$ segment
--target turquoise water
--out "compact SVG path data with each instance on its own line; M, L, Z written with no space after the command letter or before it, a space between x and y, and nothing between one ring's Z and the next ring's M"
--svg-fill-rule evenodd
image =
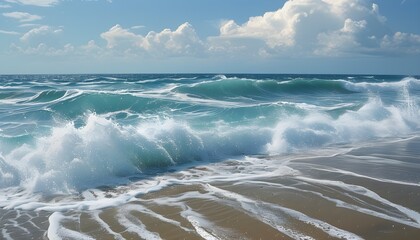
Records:
M401 137L419 134L419 122L420 81L418 77L400 76L324 75L210 75L197 74L157 75L22 75L0 76L0 189L14 188L28 193L55 194L72 194L91 188L130 182L132 177L139 178L160 172L171 171L172 167L187 164L202 164L247 156L268 156L296 153L345 144L355 144L393 137Z
M420 225L419 193L420 115L420 76L306 75L288 75L140 74L128 75L22 75L0 76L0 222L2 239L138 239L273 239L281 237L293 239L412 239L419 235Z

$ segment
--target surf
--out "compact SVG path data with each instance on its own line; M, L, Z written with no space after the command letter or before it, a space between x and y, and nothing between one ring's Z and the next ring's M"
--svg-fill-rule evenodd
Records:
M46 90L29 97L18 104L26 107L39 108L38 113L46 108L48 116L45 121L50 121L52 128L39 130L14 143L5 135L1 140L4 146L1 161L1 187L16 187L30 193L53 194L74 194L91 188L127 184L133 176L141 177L153 172L164 172L175 166L191 163L202 165L207 163L246 156L289 154L343 144L355 143L377 139L411 135L419 130L419 116L418 99L410 95L419 90L419 80L410 77L390 83L378 82L350 82L343 80L288 80L282 81L241 79L234 77L219 77L191 83L178 78L179 86L167 88L166 80L162 80L162 91L120 89L116 92L96 92L92 90L80 89ZM314 85L324 94L337 94L346 96L356 92L367 92L366 101L341 103L329 106L314 102L279 102L279 97L270 96L271 102L267 103L266 91L260 91L263 86L278 86L279 89L266 87L277 93L286 91L290 94L308 95ZM225 105L216 104L210 105L194 100L207 92L221 95L224 101L235 95L247 99L243 104ZM399 96L399 100L387 105L382 100L380 95L391 91ZM173 97L171 94L187 88L196 95L189 95L186 99ZM261 103L249 102L250 92L265 98ZM109 80L113 83L123 81L119 78L91 79L87 83ZM213 87L222 88L227 88L234 92L221 92ZM204 93L197 90L203 88L207 89Z

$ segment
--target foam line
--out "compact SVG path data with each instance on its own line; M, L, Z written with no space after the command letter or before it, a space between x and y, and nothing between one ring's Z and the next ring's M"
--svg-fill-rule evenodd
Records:
M273 227L277 229L281 232L294 239L314 239L310 237L298 232L295 230L284 227L285 223L285 220L280 218L272 213L272 209L276 209L298 220L314 226L315 227L323 231L329 235L333 237L349 239L363 239L358 236L354 234L341 229L335 227L325 222L320 221L316 219L311 218L304 214L294 210L262 202L257 202L253 200L233 192L221 189L211 185L207 184L206 187L209 191L227 198L231 200L236 201L240 203L243 209L252 214L253 217L256 217L260 220Z
M368 209L363 208L340 201L335 199L329 198L331 201L336 202L339 206L351 209L371 215L400 223L420 229L420 213L413 210L391 202L381 197L374 192L364 187L356 185L348 184L340 181L326 180L314 179L306 177L300 176L295 177L295 178L303 181L308 182L337 187L349 192L353 193L357 195L361 195L366 196L383 204L391 207L396 209L407 217L413 221L409 221L400 218L392 217L393 212L388 211L389 215L381 213ZM362 199L356 198L358 201L366 203ZM354 198L356 196L351 196ZM377 206L374 207L377 208Z
M30 234L30 231L25 227L18 223L18 221L12 221L13 225L13 227L14 227L23 231L24 233L29 234Z
M420 183L416 183L406 182L388 179L380 178L376 178L365 175L360 174L353 172L335 168L330 168L332 167L327 168L323 168L315 167L316 166L310 168L316 170L320 171L333 173L337 174L341 174L361 178L367 179L384 183L389 183L393 184L409 186L420 187Z
M58 212L54 212L48 219L49 223L49 227L47 233L47 237L51 240L59 240L68 238L72 239L89 240L94 240L94 238L76 231L65 228L61 223L62 222L67 218L62 213Z
M134 204L130 204L123 207L127 210L125 211L137 211L143 213L160 220L160 221L168 223L178 227L186 231L188 231L190 230L182 226L180 222L167 218L151 210L140 205Z
M0 231L2 231L2 238L4 238L6 240L14 240L9 233L8 233L6 228L4 228Z
M148 230L147 229L145 225L137 218L130 213L131 212L123 207L122 208L117 215L117 219L120 224L125 227L126 231L129 232L137 234L139 237L144 239L151 240L159 240L161 239L158 233L152 232Z
M90 214L96 222L100 224L101 227L109 233L113 235L114 239L119 240L123 240L125 239L121 234L116 232L112 230L108 224L103 220L100 218L99 213L101 212L95 211Z
M382 208L387 214L382 213L365 208L350 204L343 201L326 196L322 193L308 190L305 190L301 188L293 187L275 183L259 181L250 181L250 183L271 186L275 186L284 189L288 189L300 192L312 194L330 202L335 203L339 207L345 208L363 213L369 215L380 218L395 222L409 226L419 228L419 224L396 217L392 217L392 215L395 215L395 212L386 210ZM378 206L369 204L362 200L356 197L345 194L346 196L351 198L358 202L365 204L377 210ZM413 210L408 210L411 211Z
M202 227L201 228L200 222L201 221L197 219L193 216L187 216L186 218L191 224L195 229L198 234L203 238L207 240L218 240L220 239L216 237L211 234Z

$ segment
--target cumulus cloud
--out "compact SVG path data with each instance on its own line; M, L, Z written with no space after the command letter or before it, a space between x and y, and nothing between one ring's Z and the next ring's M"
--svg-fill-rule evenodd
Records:
M194 55L199 52L202 46L202 42L197 35L194 28L188 23L184 23L179 26L174 32L169 29L165 29L159 33L153 32L149 32L140 44L140 48L141 47L148 51L159 52L163 50L168 54L183 55Z
M101 37L106 40L108 49L121 48L128 49L132 51L136 51L153 54L164 55L196 55L202 48L203 43L202 42L197 35L193 27L188 23L183 23L175 30L165 29L160 32L151 31L145 36L136 34L127 29L124 28L118 24L114 26L107 31L101 34Z
M349 18L344 21L344 25L341 29L334 31L323 33L319 33L317 37L318 48L314 50L315 53L321 55L333 55L347 51L354 51L354 50L362 47L362 45L357 37L358 34L365 30L367 25L367 21L365 20L356 21ZM370 37L371 40L375 38Z
M408 49L406 45L413 44L418 48L420 46L416 39L420 36L401 33L396 36L388 30L385 17L380 14L379 6L369 1L361 0L288 0L283 7L273 12L267 12L261 16L252 17L245 23L239 24L232 20L223 22L220 27L220 36L211 39L211 41L217 43L219 51L225 43L227 50L231 46L236 46L235 42L243 43L245 39L254 39L247 47L261 53L277 54L282 52L324 55L357 54L368 54L383 51L386 46L395 49L401 48ZM262 41L264 45L260 46Z
M30 14L26 12L9 12L7 13L3 13L3 16L15 19L21 22L30 22L42 19L42 17L37 15Z
M143 37L139 35L137 35L127 29L125 29L118 24L109 29L108 31L101 34L100 36L107 41L107 48L112 49L112 48L116 48L118 46L123 46L127 48L134 47L138 44L138 42L142 41Z
M20 37L21 42L29 44L39 44L46 41L50 41L54 40L53 37L63 32L64 31L60 28L56 29L46 25L41 26L33 28Z
M223 23L220 28L220 35L225 38L251 38L263 40L270 48L283 47L291 47L299 44L301 40L308 40L319 32L321 28L329 29L338 27L338 19L340 9L331 9L335 5L319 0L297 0L286 2L283 7L273 12L268 12L261 16L251 17L246 23L239 25L232 20Z
M386 35L381 39L380 44L381 50L392 54L398 54L402 52L416 54L420 54L420 35L413 34L407 33L397 32L392 35Z
M98 46L94 40L90 40L86 45L82 45L80 48L85 51L90 53L97 52L101 51L102 49L102 48Z
M12 3L16 3L24 5L28 5L44 7L49 7L55 5L60 1L57 0L4 0L7 2Z

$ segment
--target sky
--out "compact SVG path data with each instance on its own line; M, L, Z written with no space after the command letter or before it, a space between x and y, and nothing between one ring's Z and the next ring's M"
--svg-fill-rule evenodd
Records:
M0 74L135 73L258 73L387 74L420 75L420 0L219 0L0 0Z

